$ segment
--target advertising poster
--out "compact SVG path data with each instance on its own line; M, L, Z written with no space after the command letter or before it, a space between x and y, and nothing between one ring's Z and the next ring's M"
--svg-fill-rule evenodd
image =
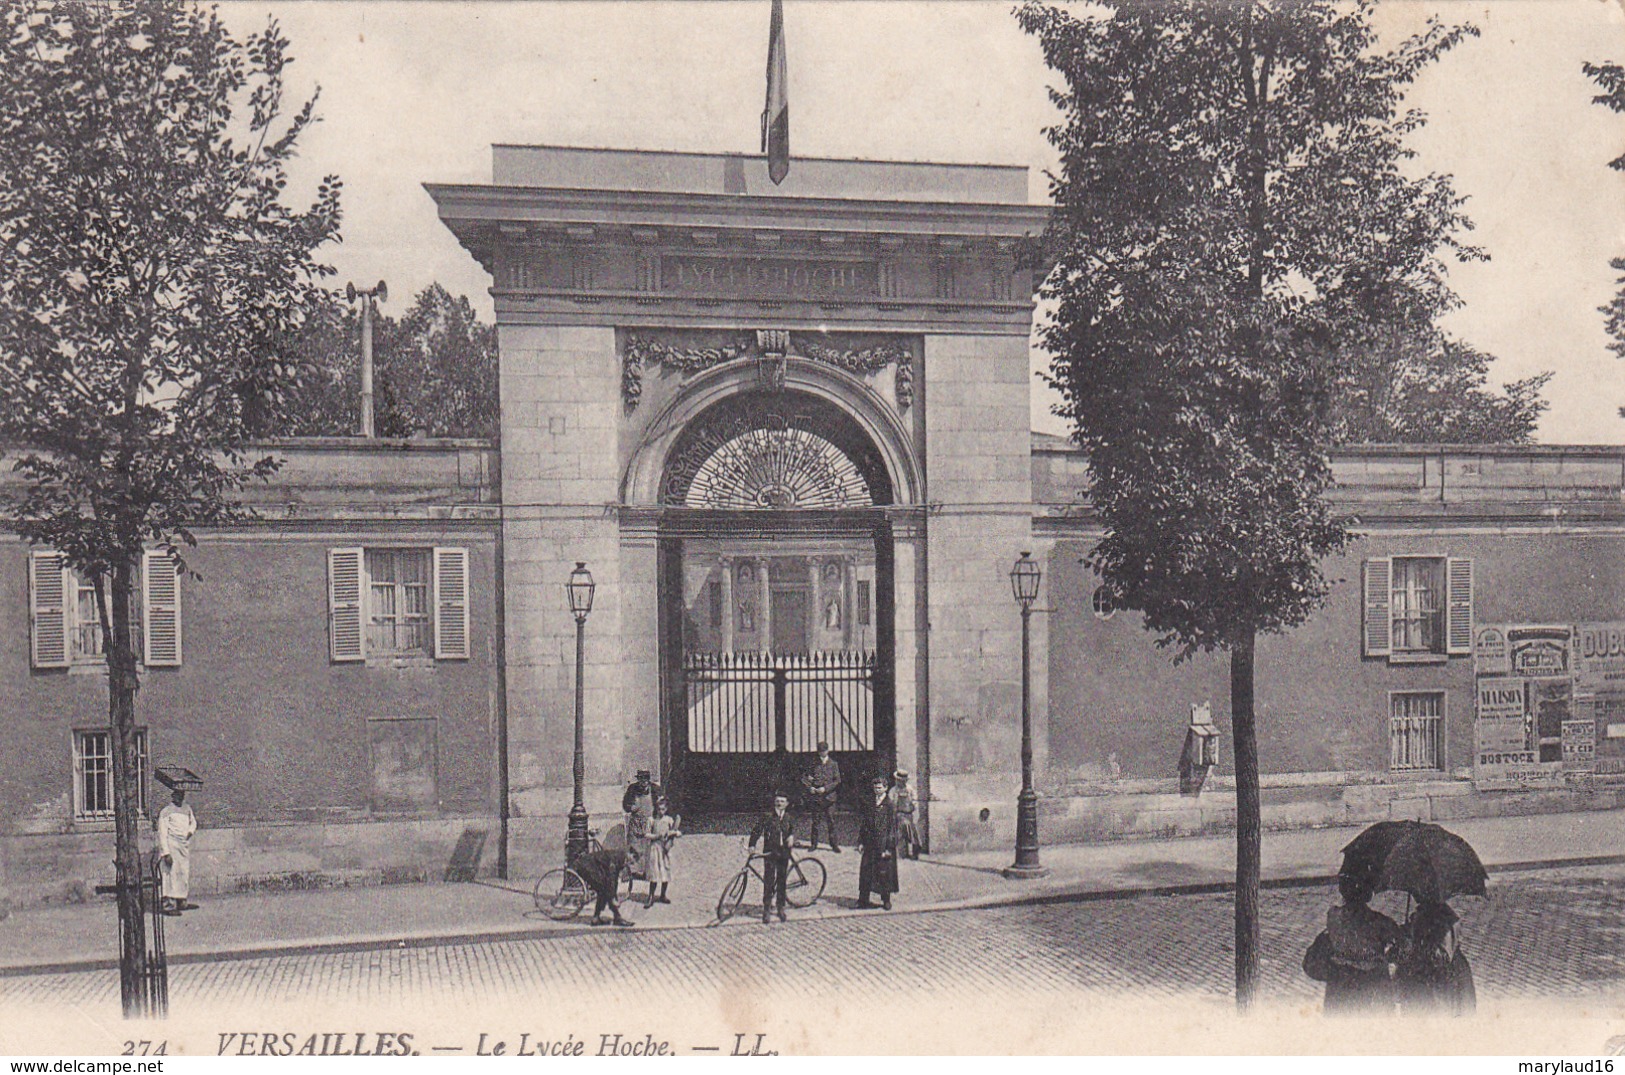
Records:
M1625 783L1625 622L1584 623L1577 625L1575 637L1575 683L1574 706L1575 719L1586 721L1593 729L1592 779L1612 783Z
M1506 630L1512 675L1529 678L1568 676L1573 670L1572 660L1574 628L1568 625L1511 626Z
M1474 783L1481 791L1562 786L1566 773L1576 774L1572 779L1588 780L1594 763L1598 733L1593 725L1588 736L1582 726L1586 716L1577 711L1574 675L1575 629L1567 625L1486 625L1475 634L1475 730ZM1625 775L1625 738L1618 740L1620 771Z
M1481 626L1475 634L1473 651L1475 675L1480 677L1503 676L1509 675L1511 671L1510 652L1505 628L1500 626Z

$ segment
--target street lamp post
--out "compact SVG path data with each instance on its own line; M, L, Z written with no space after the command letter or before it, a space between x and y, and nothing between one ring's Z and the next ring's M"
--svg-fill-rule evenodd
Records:
M1023 551L1010 572L1013 593L1021 612L1022 626L1021 683L1022 740L1021 745L1022 787L1018 797L1015 861L1002 872L1005 877L1013 879L1031 879L1045 876L1049 871L1041 865L1038 833L1037 796L1033 786L1033 759L1030 702L1030 614L1039 590L1041 570L1028 551Z
M346 288L349 301L354 302L359 295L362 301L361 348L361 410L359 435L369 438L375 436L374 401L373 320L376 303L387 301L388 292L386 282L381 281L372 289L357 288L352 281Z
M566 586L569 605L576 622L575 710L573 767L574 801L569 813L566 844L566 862L572 863L588 849L588 813L584 804L584 624L592 608L595 584L584 562L577 562Z

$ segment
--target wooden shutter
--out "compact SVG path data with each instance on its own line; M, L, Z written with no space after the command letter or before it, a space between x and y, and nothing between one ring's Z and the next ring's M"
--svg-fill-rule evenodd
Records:
M328 553L329 587L330 651L333 662L364 660L363 600L364 589L363 568L363 551L360 547L330 549Z
M1390 656L1392 651L1392 565L1389 557L1365 560L1363 575L1363 642L1365 656Z
M1473 560L1452 558L1447 560L1447 653L1454 655L1466 655L1472 653L1473 619Z
M182 662L182 650L178 562L168 551L157 550L144 552L142 568L143 628L145 652L144 659L147 666L179 666Z
M467 659L469 655L468 554L466 549L440 547L433 550L433 583L435 607L434 628L435 635L434 646L435 657L441 659Z
M58 553L46 551L33 551L30 556L31 657L34 668L53 668L68 667L70 663L68 613L69 578L63 557Z

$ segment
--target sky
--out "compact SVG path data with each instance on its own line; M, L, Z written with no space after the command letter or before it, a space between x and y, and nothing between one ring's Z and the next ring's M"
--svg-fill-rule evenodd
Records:
M490 317L489 279L439 222L424 182L489 182L491 143L513 143L745 153L757 152L769 11L766 0L599 2L302 0L283 4L233 0L221 12L234 31L252 32L274 16L292 42L291 90L304 96L320 88L319 125L305 136L291 187L307 194L327 172L345 180L344 244L327 252L342 281L388 282L394 313L432 280L469 297ZM1614 292L1609 257L1625 256L1625 175L1605 166L1625 149L1625 118L1594 105L1581 62L1625 61L1625 0L1382 0L1376 18L1388 40L1420 27L1430 15L1481 30L1424 73L1407 98L1431 120L1413 140L1417 168L1453 175L1490 262L1456 265L1451 278L1465 305L1447 323L1459 337L1498 357L1490 375L1497 384L1553 370L1539 441L1552 444L1625 443L1625 363L1609 353L1600 307ZM1058 117L1046 94L1052 79L1035 44L1010 16L1013 0L955 2L788 0L784 8L794 155L1027 165L1030 201L1048 201L1046 171L1055 159L1042 130ZM1035 382L1034 429L1064 434L1045 390ZM1035 348L1035 372L1048 359Z

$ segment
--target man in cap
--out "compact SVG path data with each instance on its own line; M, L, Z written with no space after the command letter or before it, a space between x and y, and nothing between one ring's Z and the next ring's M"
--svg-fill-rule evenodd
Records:
M816 851L818 844L818 825L822 818L831 852L840 853L832 812L838 800L837 792L842 780L839 765L831 755L828 743L820 740L817 744L817 760L811 770L803 776L802 782L808 794L808 806L811 819L810 848Z
M759 818L749 838L749 848L754 849L760 841L764 866L762 917L763 924L770 924L770 908L776 904L777 918L782 922L786 921L787 885L787 873L794 843L793 824L787 812L789 798L784 792L778 791L773 795L772 810Z

